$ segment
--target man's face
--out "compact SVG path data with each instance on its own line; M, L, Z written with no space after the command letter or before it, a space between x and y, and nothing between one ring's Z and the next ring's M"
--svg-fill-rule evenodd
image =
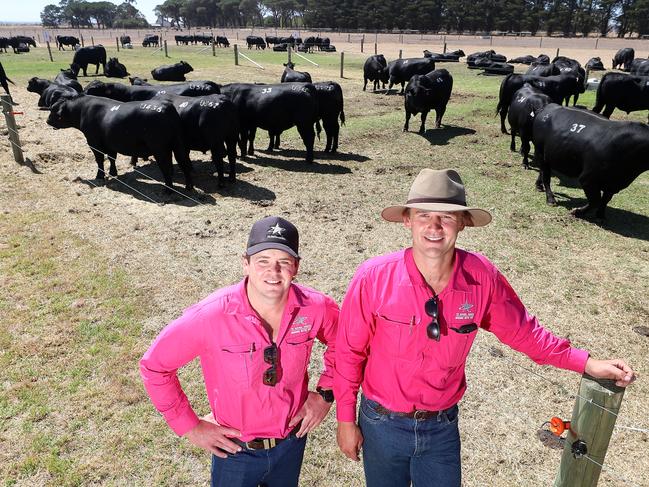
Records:
M298 260L286 252L278 249L267 249L243 259L244 274L248 277L248 291L266 299L280 299L286 297L293 278L297 273L299 265Z
M416 209L409 209L403 216L404 225L411 231L414 251L423 256L429 258L438 258L454 250L457 237L460 231L464 230L464 216L462 212L446 212L428 211Z

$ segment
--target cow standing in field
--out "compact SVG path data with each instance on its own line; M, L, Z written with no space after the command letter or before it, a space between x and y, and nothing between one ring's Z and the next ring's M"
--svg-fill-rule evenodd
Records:
M586 66L586 71L598 71L605 70L605 68L602 61L600 57L594 57L589 59L585 66Z
M404 100L405 120L403 131L408 131L409 125L409 120L411 116L421 112L421 123L419 132L421 134L425 133L425 123L429 111L435 109L436 115L435 128L440 128L442 119L452 91L453 83L453 79L449 72L445 69L438 69L423 75L414 75L409 81L406 87Z
M73 73L78 76L80 70L83 70L83 77L87 76L87 69L89 64L93 64L96 65L96 74L98 74L100 64L103 68L104 75L106 68L106 49L101 45L94 46L84 47L77 50L74 55L73 62L70 66Z
M143 47L158 47L159 45L159 36L157 35L145 34L142 44Z
M266 46L266 44L263 38L258 36L246 36L246 41L248 49L252 49L253 45L256 49L260 49L265 50Z
M592 110L597 113L603 112L602 115L607 118L610 117L615 108L617 108L627 113L634 111L645 110L649 109L649 76L634 76L626 74L609 72L603 76L598 86L596 96L596 103Z
M574 90L565 99L566 107L569 103L570 96L573 96L573 106L575 106L580 94L585 92L587 82L586 77L586 73L579 62L573 59L562 56L558 56L551 63L554 67L553 75L571 75L576 77L577 83Z
M553 102L560 104L576 91L580 90L579 85L583 86L573 74L564 74L545 77L540 77L531 75L513 74L509 74L501 83L499 95L499 101L495 113L500 114L501 122L501 133L508 134L505 125L505 121L511 100L515 92L527 83L540 90L551 98Z
M181 60L181 62L170 65L164 65L153 69L151 72L152 78L158 81L186 81L185 75L193 70L192 66L188 63Z
M84 92L89 95L105 97L120 101L141 101L168 94L194 97L220 93L220 85L211 81L197 81L167 85L138 85L130 86L120 83L105 83L98 80L95 80L88 84Z
M115 161L117 153L133 157L147 158L153 155L161 170L167 188L173 188L172 152L184 172L186 189L192 190L191 166L182 139L182 124L179 116L171 101L163 99L153 101L124 103L104 98L85 95L69 100L61 100L52 107L47 123L56 129L67 128L75 128L81 131L84 135L97 163L98 169L96 179L105 179L104 162L106 155L110 163L109 175L117 176Z
M35 39L33 37L23 36L13 36L9 38L9 44L13 49L14 53L21 52L21 45L23 45L22 47L28 46L37 47ZM27 47L26 51L28 52L29 50Z
M315 135L314 126L318 120L318 105L316 89L311 83L289 83L262 85L243 83L234 83L221 86L222 93L226 95L234 102L238 109L240 128L239 144L242 157L254 154L254 141L257 128L268 131L272 142L274 136L278 136L284 131L296 126L306 148L306 162L313 162L313 150ZM273 145L268 145L271 150Z
M227 37L223 36L217 36L216 39L216 44L220 47L229 47L230 45L229 41L228 41Z
M426 58L408 58L404 59L398 59L388 63L389 80L388 93L394 84L401 84L401 90L400 94L404 94L405 84L416 74L427 74L435 69L435 63L432 59Z
M382 88L385 89L385 85L389 82L389 72L387 66L387 62L383 54L379 54L371 56L365 61L363 70L364 72L364 83L363 90L365 92L368 80L373 82L373 91L377 90L380 82L382 84Z
M80 44L79 39L73 36L65 36L57 35L55 39L56 39L56 43L58 50L65 50L64 46L70 46L73 50L75 46Z
M612 60L612 69L616 69L621 65L623 70L628 71L630 70L631 63L633 62L635 56L635 52L633 48L621 48L615 55Z
M546 202L550 205L557 205L551 189L550 181L553 170L571 177L577 177L586 195L587 204L571 211L574 216L583 217L591 210L595 208L597 218L604 218L606 206L614 195L631 184L641 173L649 169L649 126L638 122L611 121L589 111L565 107L555 104L549 104L537 115L533 127L533 139L535 147L534 163L541 169L536 185L546 192Z
M532 139L534 121L538 113L546 106L552 102L549 96L530 85L526 83L513 95L508 113L508 120L510 125L511 139L510 150L515 152L515 136L518 135L521 139L521 153L523 156L523 162L522 164L525 169L529 169L529 160L530 142Z
M306 82L311 83L312 81L311 75L307 72L300 72L294 70L295 64L291 62L287 62L289 63L284 63L285 69L281 77L281 83L290 82Z
M131 44L131 39L129 35L123 35L121 36L120 36L119 40L122 48L126 46L127 44Z

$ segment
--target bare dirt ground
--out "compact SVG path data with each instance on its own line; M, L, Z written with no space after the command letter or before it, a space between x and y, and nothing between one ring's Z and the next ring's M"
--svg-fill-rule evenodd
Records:
M55 131L45 124L47 113L36 109L37 95L25 91L26 78L11 90L25 115L18 118L22 143L35 171L14 163L5 130L0 130L1 226L45 239L60 235L72 236L84 245L66 244L55 250L62 263L83 261L85 245L96 251L96 260L127 274L127 291L140 298L145 313L134 348L142 354L154 336L183 309L217 288L241 279L240 258L252 221L271 214L286 216L300 228L303 259L299 280L340 300L357 265L369 257L408 245L408 235L398 226L380 221L382 207L403 201L413 178L422 167L457 167L467 182L470 202L492 210L496 220L487 228L464 231L459 245L486 253L507 275L528 306L559 335L568 336L598 357L625 356L640 370L646 370L649 343L632 328L646 324L649 271L647 256L648 214L646 175L614 199L610 217L619 221L611 228L569 218L565 205L550 210L531 189L535 173L521 173L519 157L507 152L508 138L501 136L493 112L498 81L488 80L494 88L489 94L474 94L460 84L465 69L463 64L449 66L456 78L456 90L445 120L447 132L430 132L424 137L402 132L401 98L361 92L362 77L356 69L341 80L346 98L347 125L342 129L339 155L317 153L315 165L305 165L301 141L293 134L285 134L282 153L258 152L255 158L237 163L237 184L219 189L207 156L194 152L196 192L181 191L182 177L176 167L176 186L182 194L165 194L157 165L145 162L134 171L123 156L118 159L119 178L103 184L93 179L97 168L80 131ZM469 390L462 404L464 486L549 486L559 465L560 450L539 428L553 415L569 417L580 378L572 373L540 368L502 346L486 332L478 340L468 362ZM100 424L81 428L71 466L84 474L79 484L137 485L205 485L208 472L208 456L179 445L147 401L138 381L136 355L123 364L124 383L110 394L126 394L133 402L119 410L133 412L112 430L101 430ZM304 486L362 486L362 469L336 452L333 413L310 438L302 479ZM647 433L616 429L606 461L610 473L603 473L599 486L648 485ZM34 446L24 439L25 417L20 413L5 419L1 440L7 481L19 485L55 485L57 477L50 468L21 469ZM281 65L269 66L265 72L198 65L194 78L267 81L280 77ZM648 388L642 379L629 393L618 424L647 428ZM51 413L34 426L76 436L67 424L79 412L76 405L60 397L58 405L66 421ZM378 49L389 58L418 56L424 48L441 51L440 43L382 43ZM587 50L573 47L564 39L560 52L584 63L595 54L609 60L618 48ZM6 345L26 347L28 324L11 321ZM546 53L553 57L555 48L492 46L506 56ZM19 278L9 273L0 284L7 291L1 309L11 318L12 285ZM202 394L199 371L192 367L183 377L195 398ZM584 196L580 189L556 184L567 204ZM467 53L490 48L481 42L465 44L447 41L449 51L460 47ZM31 344L56 329L55 315L42 331L30 330ZM337 67L310 68L321 79L337 79ZM359 45L341 38L339 50L360 55ZM101 464L102 455L116 455L113 466ZM264 149L268 138L258 134L257 148ZM153 444L139 441L152 428ZM104 397L98 396L98 406L115 407ZM313 374L319 369L319 349L312 362ZM1 249L8 249L11 235L4 234ZM198 409L204 414L205 401L195 400ZM372 44L364 46L365 55L374 50ZM28 216L42 215L35 223Z

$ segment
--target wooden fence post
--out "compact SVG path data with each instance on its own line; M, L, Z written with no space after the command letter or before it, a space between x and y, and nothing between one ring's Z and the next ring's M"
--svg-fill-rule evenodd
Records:
M596 38L595 49L598 49L598 44L599 38L600 37Z
M402 49L400 49L399 52L399 59L402 59Z
M543 47L542 46L543 36L541 36L540 39L539 48Z
M287 51L288 63L291 63L291 53L292 49L290 45L287 46Z
M444 42L443 49L443 53L445 54L447 50L447 44L448 43Z
M236 44L234 44L234 61L235 65L239 66L238 53L238 45Z
M5 118L6 124L9 130L8 131L9 138L13 151L15 161L22 165L25 165L22 149L17 130L15 119L13 113L13 108L11 96L7 94L2 94L0 97L2 108Z
M120 50L120 46L118 37L116 37L116 42L117 52L121 51Z
M212 54L215 58L216 54L216 44L215 39L213 36L212 43Z
M94 45L94 38L95 37L91 36L91 43L93 47Z
M376 56L377 53L377 44L375 41L374 46L374 52Z
M164 40L164 47L165 57L169 57L168 55L168 51L167 42L168 41Z
M597 485L601 469L605 456L621 404L625 389L615 385L615 381L607 379L597 379L584 374L581 381L578 395L575 402L570 426L566 440L558 473L553 487L593 487Z
M50 45L49 41L46 41L46 45L48 50L49 57L51 61L52 63L53 61L53 59Z
M84 43L84 39L82 34L80 34L81 47L85 47Z
M360 50L362 54L364 51L364 36L361 40L360 46L361 48Z
M344 52L345 51L341 52L340 63L340 78L344 78L343 74L344 70Z
M560 48L557 48L556 53L556 54L555 58L559 56Z

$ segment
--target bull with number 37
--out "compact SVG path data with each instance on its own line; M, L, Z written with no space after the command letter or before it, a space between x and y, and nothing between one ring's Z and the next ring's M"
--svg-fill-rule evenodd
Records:
M572 210L573 215L581 217L594 208L597 218L603 219L606 206L614 195L627 187L643 172L649 170L649 126L638 122L612 121L589 111L565 107L553 103L548 105L536 115L533 127L533 142L535 146L534 164L541 169L536 184L538 190L546 192L546 200L549 205L555 205L556 201L550 186L550 177L553 170L571 177L577 177L585 193L587 200L586 205Z

